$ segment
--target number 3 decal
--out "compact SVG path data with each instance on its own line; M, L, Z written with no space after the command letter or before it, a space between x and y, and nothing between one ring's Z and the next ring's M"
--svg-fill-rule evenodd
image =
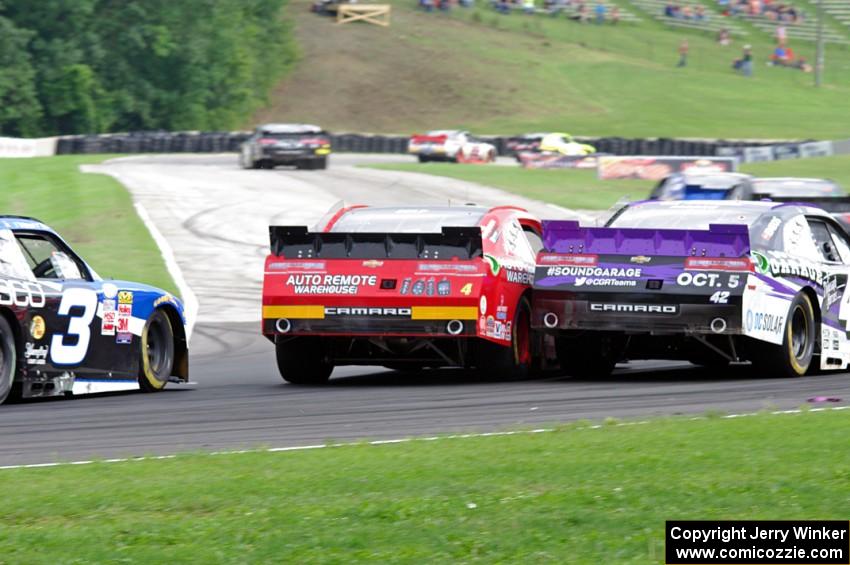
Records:
M92 289L80 288L71 288L64 291L58 310L58 316L68 316L71 309L76 307L84 309L80 315L70 316L67 334L55 334L52 338L50 352L52 362L57 365L75 365L81 363L85 357L90 343L91 333L90 326L96 314L98 301L96 293ZM67 336L77 336L76 343L70 344L64 343Z

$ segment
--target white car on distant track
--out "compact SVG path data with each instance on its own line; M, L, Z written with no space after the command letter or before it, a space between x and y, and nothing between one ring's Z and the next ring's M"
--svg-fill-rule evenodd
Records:
M411 155L416 155L421 163L432 161L445 161L461 163L487 163L495 161L497 154L496 145L477 139L467 131L453 130L432 130L423 135L417 134L413 135L409 142L408 151Z

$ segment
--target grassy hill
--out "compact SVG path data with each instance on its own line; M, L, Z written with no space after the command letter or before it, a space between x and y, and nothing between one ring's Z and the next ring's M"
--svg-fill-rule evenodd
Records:
M482 1L477 9L428 14L414 9L414 0L393 1L392 27L386 29L364 24L337 25L330 19L310 13L308 0L295 0L289 9L296 26L302 57L294 72L275 89L268 107L255 115L252 122L278 120L311 121L339 131L405 132L440 127L465 127L484 133L507 133L536 130L563 130L590 135L782 138L836 138L850 135L850 122L846 118L850 88L850 50L843 46L828 46L826 85L814 90L812 74L765 66L773 43L769 35L748 26L749 35L727 47L718 46L710 35L697 31L674 31L645 17L643 23L614 26L583 25L560 18L521 15L499 16ZM752 44L756 59L755 76L749 79L735 74L730 67L745 42ZM690 41L690 65L682 70L675 67L678 45L684 37ZM814 45L795 41L794 51L814 61Z

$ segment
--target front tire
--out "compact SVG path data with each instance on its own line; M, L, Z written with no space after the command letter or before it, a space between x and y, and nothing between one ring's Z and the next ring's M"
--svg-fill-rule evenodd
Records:
M320 385L327 382L334 368L332 364L326 360L323 347L320 338L308 337L303 337L276 342L276 354L277 364L280 374L284 381L294 384L313 385Z
M794 297L785 322L782 344L778 345L762 341L753 341L754 347L752 362L757 371L764 376L771 377L775 376L791 378L805 375L809 369L814 355L815 341L820 332L816 325L813 305L807 294L801 292Z
M156 392L163 389L172 373L175 356L174 334L169 317L163 310L159 309L154 311L147 321L141 335L141 359L142 373L139 377L140 389L145 392Z
M0 316L0 405L9 397L12 390L17 372L17 351L13 332L9 324L4 317Z

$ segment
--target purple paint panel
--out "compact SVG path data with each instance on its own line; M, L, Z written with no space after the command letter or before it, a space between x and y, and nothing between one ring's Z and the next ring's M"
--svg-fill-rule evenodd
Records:
M708 230L659 229L591 227L580 227L577 221L543 221L543 238L546 251L570 254L588 254L674 256L739 257L747 255L750 250L748 228L742 225L711 224Z

